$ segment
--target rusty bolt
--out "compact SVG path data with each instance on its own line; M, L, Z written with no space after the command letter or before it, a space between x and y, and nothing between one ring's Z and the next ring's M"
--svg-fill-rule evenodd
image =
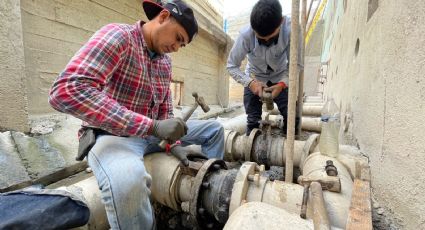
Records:
M336 166L335 167L332 160L327 160L326 163L325 170L328 176L337 176L338 174L338 172Z

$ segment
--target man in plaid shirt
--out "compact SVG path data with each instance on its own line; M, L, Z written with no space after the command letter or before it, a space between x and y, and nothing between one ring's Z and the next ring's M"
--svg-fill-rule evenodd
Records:
M103 27L79 50L56 80L50 92L49 102L56 110L73 115L83 121L83 126L79 133L82 138L89 127L96 129L96 141L88 155L88 162L93 171L101 190L102 200L105 205L109 223L112 229L152 229L154 221L153 211L149 200L151 177L146 171L142 158L145 153L164 151L157 145L163 139L172 141L181 140L182 146L173 147L187 153L184 145L197 144L202 145L202 151L210 158L223 158L224 150L224 137L222 125L214 121L203 121L189 120L186 125L181 118L173 118L170 87L171 77L171 59L166 53L176 52L190 42L199 30L192 9L180 0L171 1L163 6L148 0L143 0L143 7L150 22L139 21L134 25L110 24Z

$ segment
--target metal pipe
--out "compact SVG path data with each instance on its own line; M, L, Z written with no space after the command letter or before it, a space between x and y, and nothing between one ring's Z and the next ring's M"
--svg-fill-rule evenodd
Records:
M313 116L320 116L321 110L324 104L323 100L319 100L315 101L305 101L303 104L303 110L302 115ZM271 115L279 115L280 113L276 105L273 110L267 112ZM320 109L318 108L310 108L313 107L320 107ZM314 110L311 112L309 111ZM320 112L317 112L318 111Z
M232 130L242 134L246 132L247 120L247 115L245 114L241 114L243 115L240 115L225 121L219 121L222 125L225 130Z
M332 226L337 226L343 228L346 224L350 203L351 195L353 187L353 181L346 167L340 162L337 159L323 155L319 151L311 154L306 158L304 162L300 167L303 177L310 178L322 178L327 177L326 170L325 172L326 161L331 160L338 170L338 178L340 179L341 189L340 193L336 193L327 191L324 192L325 201L328 211L329 218ZM331 194L339 194L339 196L333 197L328 196ZM331 203L330 199L334 199Z
M311 0L309 6L308 13L307 11L306 24L308 22L310 15L311 10L313 3L315 0ZM306 33L306 30L304 30L304 33Z
M322 97L323 96L317 95L313 96L307 96L306 98L307 102L309 100L323 100Z
M219 121L223 126L225 130L230 130L240 133L238 134L242 134L246 133L246 114L243 114L225 121ZM321 122L319 117L309 117L305 116L304 115L303 120L302 127L301 125L302 130L309 131L320 132L321 130ZM276 121L280 119L281 119L281 115L269 115L269 117L268 117L270 121Z
M77 229L109 229L109 224L107 218L106 211L104 205L101 201L101 195L98 184L95 177L93 176L66 187L60 187L56 189L65 190L81 198L86 203L90 210L90 217L88 223L84 226Z
M166 154L149 154L143 158L146 169L151 174L152 180L150 188L153 199L160 203L177 211L182 210L178 201L182 199L178 197L179 195L179 190L176 181L180 181L181 174L180 169L180 161L176 157ZM162 166L160 170L156 170L160 164ZM182 197L190 197L190 194L186 196L183 195Z
M321 132L321 119L318 117L303 117L303 121L302 128L304 130L310 131Z
M311 198L311 202L313 205L313 217L314 229L317 230L331 230L330 226L329 219L326 209L323 194L322 187L320 183L318 182L313 182L310 184Z
M269 136L265 136L265 134L261 134L257 129L254 129L250 136L248 136L229 130L225 130L225 148L224 161L253 161L259 164L263 164L267 166L283 166L286 164L285 151L282 151L286 142L284 137L275 135ZM302 141L294 140L294 147L293 166L300 166L307 156L313 151L317 144L318 134L309 136L308 141Z
M229 215L233 213L237 208L247 202L263 202L284 209L289 213L298 214L303 193L303 186L296 184L279 181L268 181L267 177L259 176L264 172L264 168L253 162L246 162L238 170L234 169L230 170L225 169L224 162L215 159L199 162L191 162L190 166L181 168L177 159L164 153L154 153L144 157L145 166L152 179L151 191L154 200L174 209L189 213L191 223L198 227L219 226L225 223ZM322 163L331 158L338 169L338 175L341 179L342 193L323 191L324 201L328 211L332 227L344 228L347 219L351 196L352 182L348 173L344 166L335 159L316 153L309 156L304 162L303 169L303 175L310 176L323 175L324 171ZM85 199L91 211L90 224L89 229L107 229L107 219L103 204L101 202L100 192L95 177L90 178L67 187L65 189ZM307 204L307 218L312 219L314 214L311 203Z
M307 117L305 116L301 119L303 119L302 128L302 130L320 132L321 130L321 121L320 117ZM267 118L271 121L276 121L282 118L281 117L280 115L271 115Z
M323 106L308 106L304 105L303 108L303 115L308 116L320 116L321 114L321 113Z
M313 14L312 15L312 19L310 23L308 23L307 28L307 32L309 31L312 23L315 17L320 6L322 2L322 0L318 0L318 3L316 8L315 9Z
M301 230L309 230L313 229L313 223L309 220L305 220L301 219L296 215L285 210L271 205L260 202L250 202L244 204L238 208L236 210L230 217L224 227L224 230L256 230L260 229L275 230L280 230L283 228L287 228ZM289 227L282 227L287 226Z
M186 175L182 175L181 180L180 178L180 183L178 187L178 202L182 203L183 202L189 201L191 197L191 190L193 183L193 177Z
M288 113L287 130L287 139L285 147L286 156L285 169L285 182L291 183L293 179L293 163L295 130L295 118L296 100L296 96L297 83L296 79L298 75L298 54L299 32L299 0L292 0L291 21L291 35L290 56L289 79Z
M238 207L248 202L262 202L284 209L290 213L299 214L300 208L300 203L302 200L304 187L298 184L288 183L281 181L268 181L264 176L259 176L258 165L251 162L245 162L238 172L232 191L229 213L231 216ZM337 193L328 191L324 191L324 202L329 211L330 222L333 227L344 228L348 215L350 200L351 196L347 196L347 193ZM313 211L311 198L308 202L306 215L308 219L312 219L314 215ZM348 189L347 185L344 185L343 189Z

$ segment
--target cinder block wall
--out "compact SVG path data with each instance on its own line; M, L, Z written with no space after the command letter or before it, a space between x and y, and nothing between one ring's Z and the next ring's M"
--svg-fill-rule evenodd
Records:
M425 67L425 4L419 0L374 0L340 1L329 1L328 12L325 18L324 54L329 53L329 68L325 90L325 97L334 97L344 113L350 114L352 118L350 122L343 121L345 143L357 145L369 157L372 173L372 190L376 199L385 209L389 215L393 214L402 229L425 229L425 177L425 144L423 134L425 127L425 81L424 77Z
M29 131L27 103L25 85L24 60L24 56L22 32L20 6L20 2L16 0L5 0L0 2L0 86L0 131L5 130L10 130Z
M62 70L75 52L90 38L93 33L104 25L114 22L132 24L141 19L146 20L139 0L34 0L30 1L22 1L22 17L23 39L25 54L25 72L28 94L28 110L31 115L38 115L53 112L47 102L48 91L53 81ZM183 83L184 87L183 104L191 104L193 100L190 95L193 89L201 92L209 104L218 104L217 96L218 94L227 105L227 92L222 90L229 87L222 66L225 59L227 42L225 35L215 24L206 24L203 19L200 25L201 32L191 44L177 53L172 55L173 62L174 80ZM199 18L207 14L210 9L202 5L204 1L199 2L187 0L188 4L194 5L195 13ZM217 40L217 36L222 36L221 40ZM208 19L214 19L210 15Z

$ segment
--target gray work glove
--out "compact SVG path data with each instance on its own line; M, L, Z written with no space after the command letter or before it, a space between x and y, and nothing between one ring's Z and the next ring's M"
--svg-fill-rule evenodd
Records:
M208 159L206 155L201 152L199 152L187 146L185 147L180 145L176 145L171 148L171 155L175 156L178 160L179 159L184 166L189 166L189 162L188 157L191 158L197 158Z
M152 135L164 140L167 140L173 143L177 140L178 140L182 137L187 134L188 127L187 126L184 121L180 118L170 118L172 119L160 120L155 120L153 121L153 125L151 133Z

